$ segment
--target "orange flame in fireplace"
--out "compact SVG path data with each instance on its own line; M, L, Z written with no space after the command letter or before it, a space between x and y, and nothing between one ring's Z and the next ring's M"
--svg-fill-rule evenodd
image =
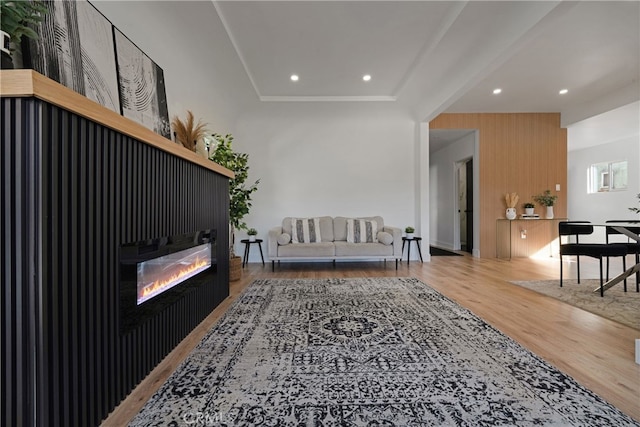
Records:
M205 260L196 259L196 261L190 265L178 271L167 278L162 278L143 288L141 292L141 299L155 293L160 293L163 289L172 287L189 277L192 273L209 265L209 263Z

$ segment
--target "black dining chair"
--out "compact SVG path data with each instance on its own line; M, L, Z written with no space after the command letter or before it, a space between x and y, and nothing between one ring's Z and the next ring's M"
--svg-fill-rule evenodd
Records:
M635 260L636 264L640 263L640 242L634 241L630 238L619 231L612 227L606 227L606 243L615 243L610 240L610 236L616 235L620 236L621 235L627 237L627 242L614 242L619 243L626 245L627 250L627 254L631 254L635 255ZM616 223L637 224L639 225L637 227L631 226L624 227L636 234L640 234L640 220L609 220L604 223L615 225ZM636 273L636 292L640 292L640 271ZM609 257L607 257L606 268L606 279L609 280L609 272L610 262Z
M560 221L559 226L560 258L560 285L562 288L563 282L563 256L576 256L577 260L577 271L578 283L580 283L580 256L587 256L599 259L600 273L600 295L604 297L604 291L603 258L620 256L623 260L623 271L626 270L626 261L627 249L624 244L586 243L579 243L579 236L593 234L594 229L592 224L588 221ZM562 236L575 236L575 243L569 242L563 244ZM625 292L626 290L626 280L625 282Z

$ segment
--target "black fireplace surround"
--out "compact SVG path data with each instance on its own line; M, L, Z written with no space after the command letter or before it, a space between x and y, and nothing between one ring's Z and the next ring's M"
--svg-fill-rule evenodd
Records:
M3 219L0 230L5 242L0 252L3 260L0 297L4 330L0 337L2 360L0 388L0 426L98 426L141 380L228 296L228 239L229 209L229 177L207 167L209 163L154 134L150 135L127 122L121 125L140 134L140 139L117 130L121 118L88 101L41 76L38 87L54 86L61 102L82 106L87 111L99 110L100 118L91 119L32 96L1 96L3 166L0 170L1 191ZM210 266L182 283L137 305L137 277L126 277L139 263L190 247L195 243L210 245ZM111 126L101 124L102 117L113 122Z

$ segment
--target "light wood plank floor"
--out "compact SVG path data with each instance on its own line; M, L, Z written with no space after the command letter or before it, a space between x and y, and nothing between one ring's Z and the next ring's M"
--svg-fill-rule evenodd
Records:
M430 263L402 262L396 271L394 262L381 262L337 263L335 268L329 263L284 263L272 273L270 264L253 263L245 267L241 280L231 283L229 297L217 308L156 367L150 374L103 422L102 426L123 426L136 415L144 404L162 384L250 282L258 278L383 277L416 277L467 308L504 333L578 381L627 414L640 421L640 365L635 363L635 339L640 339L640 331L606 319L518 286L510 284L509 280L534 280L555 279L559 277L559 260L551 258L540 259L518 258L510 261L494 259L477 259L466 254L461 257L432 257ZM597 262L581 258L581 278L598 278ZM565 277L576 278L575 263L565 262Z

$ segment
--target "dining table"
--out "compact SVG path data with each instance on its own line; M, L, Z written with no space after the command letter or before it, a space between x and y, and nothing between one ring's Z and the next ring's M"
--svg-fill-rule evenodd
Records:
M640 222L629 222L617 222L592 224L593 226L602 227L609 227L626 236L640 243L640 235L632 230L640 228ZM640 272L640 263L637 263L606 282L602 285L603 291L607 290L636 273ZM592 291L595 293L601 292L600 285Z

